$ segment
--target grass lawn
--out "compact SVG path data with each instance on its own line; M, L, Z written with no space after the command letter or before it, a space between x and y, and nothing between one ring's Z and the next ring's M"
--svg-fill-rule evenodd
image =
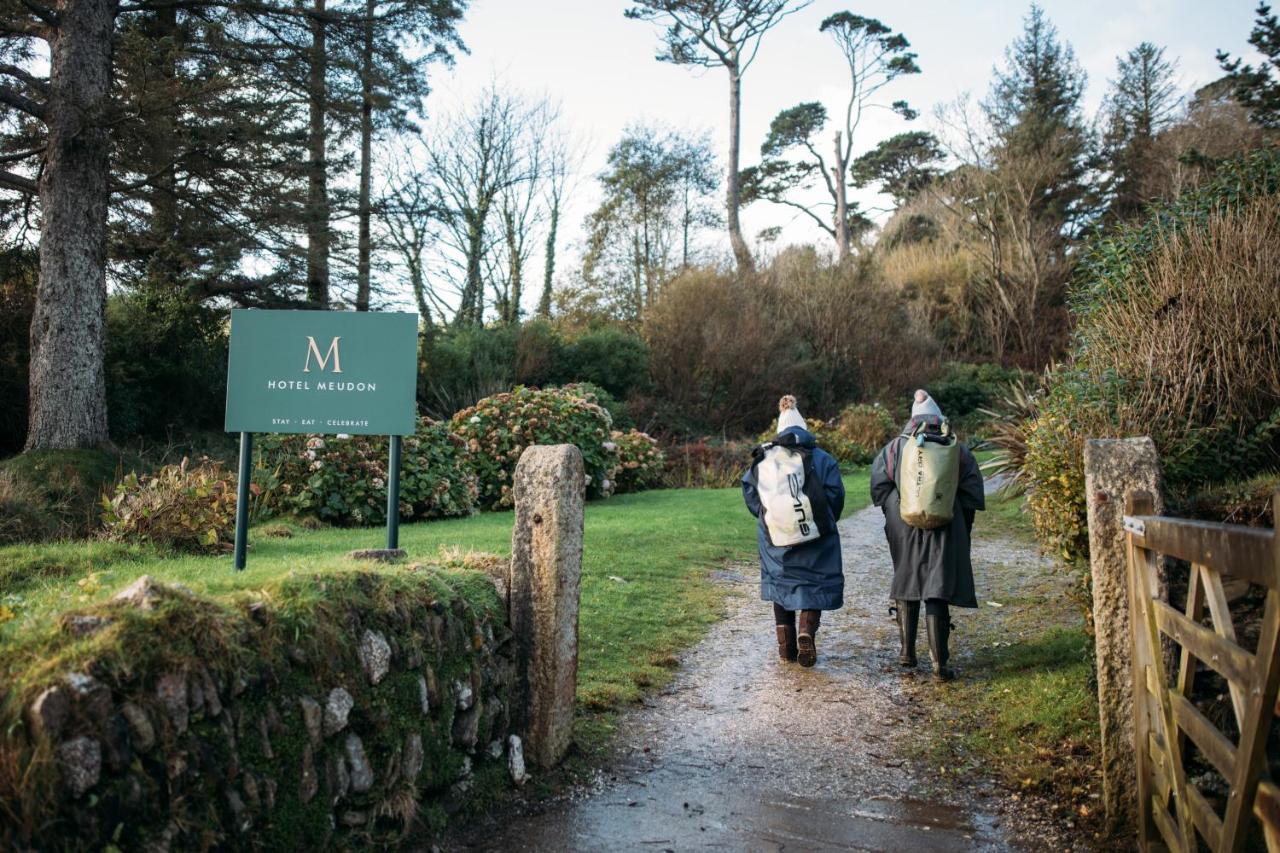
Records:
M1064 593L1070 582L1065 570L1055 565L1029 567L1025 559L1007 564L989 563L978 566L981 609L959 619L954 652L962 672L961 679L940 688L930 685L919 691L933 705L935 737L912 750L947 774L988 773L1014 792L1039 794L1045 809L1056 817L1100 838L1096 799L1100 791L1097 702L1090 684L1092 645L1076 603ZM1022 496L991 495L975 526L975 540L990 545L1003 541L1020 550L1036 547ZM996 600L1004 606L992 607L985 600Z
M652 491L589 504L586 513L580 626L579 699L581 709L578 744L590 753L604 744L613 725L612 712L667 682L682 650L698 640L722 612L724 593L711 582L710 571L730 561L751 561L755 554L754 520L746 513L737 489ZM268 523L251 529L248 569L234 573L230 557L168 556L148 547L95 540L0 548L0 641L12 654L24 645L24 639L42 634L61 611L106 598L142 574L185 585L202 594L225 596L255 589L286 573L322 573L353 568L345 553L356 548L381 547L382 529L307 529L288 523ZM477 551L509 556L512 513L485 513L464 519L411 524L401 528L401 544L413 562L433 562L443 551ZM849 513L867 504L868 475L864 469L846 475ZM370 571L394 571L398 569L369 564Z

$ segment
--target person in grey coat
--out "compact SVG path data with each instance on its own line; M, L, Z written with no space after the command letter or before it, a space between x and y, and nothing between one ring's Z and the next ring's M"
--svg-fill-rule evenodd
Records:
M771 545L761 510L761 502L757 488L754 465L742 478L742 490L747 509L758 519L757 536L761 567L761 599L774 603L775 632L780 658L786 661L797 661L804 666L813 666L816 661L815 637L823 611L842 608L844 583L840 540L835 526L843 511L845 492L838 464L827 452L817 447L815 437L809 432L792 396L787 395L779 402L780 414L777 426L778 438L795 434L798 444L811 452L816 477L826 498L826 517L820 527L830 531L811 541L788 547Z
M915 396L911 417L901 435L891 440L881 451L873 463L870 486L872 502L883 509L886 534L894 566L891 596L895 601L901 644L900 662L909 668L918 665L915 648L921 601L925 603L927 633L935 678L948 681L955 676L949 665L950 606L977 608L970 550L970 537L977 510L985 509L983 479L971 451L960 445L960 472L954 515L949 525L933 530L914 528L902 520L899 511L898 471L906 438L922 423L926 430L938 430L944 417L935 401L922 389Z

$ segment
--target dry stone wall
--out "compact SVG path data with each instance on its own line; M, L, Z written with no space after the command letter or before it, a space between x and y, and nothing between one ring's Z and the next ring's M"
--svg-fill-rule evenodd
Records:
M10 806L0 811L0 849L173 850L202 849L328 849L394 842L416 817L429 827L464 805L478 781L525 781L521 741L511 728L516 657L502 602L483 572L362 573L287 581L262 599L228 607L143 578L110 604L62 620L71 653L52 657L76 664L23 685L10 699L22 702L22 724L3 741L3 763L25 775L20 787L0 787Z

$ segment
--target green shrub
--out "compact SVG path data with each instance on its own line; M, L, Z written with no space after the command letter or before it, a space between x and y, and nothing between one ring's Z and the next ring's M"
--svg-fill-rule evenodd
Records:
M0 462L0 475L8 480L10 527L19 540L28 541L86 536L97 530L101 521L101 499L118 481L124 461L120 453L104 450L80 449L76 450L45 450L23 453ZM22 518L30 519L32 510L42 516L39 526L21 522ZM130 460L131 468L136 460Z
M426 411L444 419L463 408L475 405L479 400L519 385L538 387L569 383L584 383L606 392L610 401L623 399L649 386L649 353L647 344L638 335L613 326L590 329L569 340L549 321L537 319L522 324L435 332L423 347L419 375L419 400Z
M532 444L575 444L582 453L586 470L588 497L606 497L612 492L617 455L606 447L613 426L609 413L598 404L568 391L557 389L538 390L520 386L509 392L488 397L454 415L450 423L451 429L467 444L478 479L480 505L484 508L510 508L513 504L511 484L515 467L523 450Z
M221 463L204 460L192 467L185 458L180 464L165 466L151 475L130 474L117 484L113 498L104 498L103 529L108 538L123 542L145 542L187 553L218 553L230 550L233 543L236 502L236 484L233 475L223 470Z
M665 483L672 488L730 488L737 487L743 474L751 464L752 444L747 442L713 443L701 441L674 446L668 449L665 455Z
M173 434L184 434L203 429L221 429L223 424L228 339L224 312L193 303L183 292L173 290L161 292L146 291L115 294L108 300L105 363L106 396L112 438L118 441L139 436L167 439Z
M314 518L340 526L376 525L386 522L388 439L383 436L264 435L254 476L263 493L260 515L281 513ZM417 520L470 515L475 509L478 492L476 477L463 441L450 433L446 423L419 418L416 434L403 440L400 479L400 519Z
M614 489L617 493L636 492L661 486L665 467L665 455L654 438L640 431L632 430L626 432L614 431L611 436L618 457Z
M854 448L849 455L859 464L866 464L872 461L886 443L897 434L899 428L888 410L877 404L853 404L843 409L834 425L835 431Z
M996 401L1009 385L1024 378L1024 372L992 363L975 364L963 363L950 363L942 375L925 386L948 419L955 421L984 408L988 408Z
M557 373L559 381L585 382L601 387L618 399L624 399L634 391L645 389L649 383L649 348L643 339L631 332L615 327L601 327L583 332L567 344ZM520 382L532 385L532 380L521 377Z
M0 469L0 544L9 544L21 542L40 541L52 538L56 531L56 526L41 491L31 483L17 476L14 472Z
M1148 223L1124 228L1092 246L1071 297L1077 325L1073 360L1047 374L1035 417L1027 424L1024 474L1037 533L1048 549L1080 564L1088 553L1082 453L1084 439L1149 434L1159 451L1169 503L1179 505L1207 487L1275 468L1280 458L1280 326L1280 197L1280 152L1270 150L1227 166L1211 184L1156 212Z
M501 326L494 328L480 327L435 331L422 347L419 368L418 398L423 410L433 417L443 419L487 396L509 389L515 382L515 368L519 328L515 326Z

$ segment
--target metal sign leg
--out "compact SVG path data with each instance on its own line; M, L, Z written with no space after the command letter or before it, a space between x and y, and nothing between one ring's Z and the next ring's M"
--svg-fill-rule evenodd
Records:
M238 474L234 551L234 569L243 570L246 564L247 530L251 473L252 447L252 433L240 432L240 450Z
M387 485L388 492L387 507L387 550L398 550L400 478L402 437L398 435L391 435L390 440Z

